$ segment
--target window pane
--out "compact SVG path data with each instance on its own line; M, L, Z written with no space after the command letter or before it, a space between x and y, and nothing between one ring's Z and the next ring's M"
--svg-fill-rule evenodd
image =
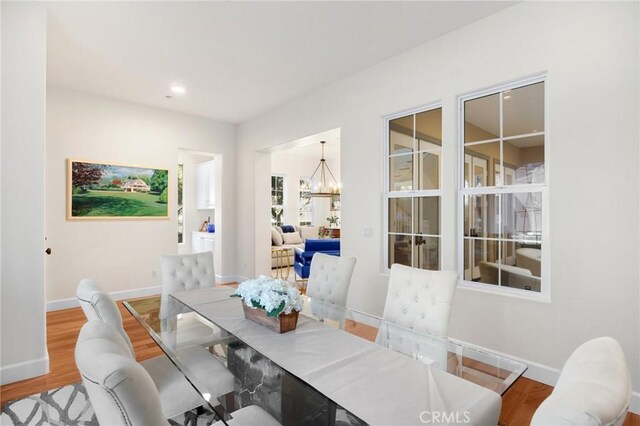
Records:
M503 97L504 101L503 106L503 136L506 137L525 134L540 132L544 131L544 82L538 83L503 92Z
M464 244L465 250L464 254L465 276L465 280L487 283L488 284L498 284L498 266L497 262L498 256L498 242L491 240L464 238Z
M500 263L504 265L515 266L516 261L515 260L515 254L518 243L514 241L501 241Z
M389 198L389 232L398 233L412 233L411 223L412 217L411 213L412 198Z
M389 158L389 169L390 191L398 191L413 190L413 154L402 155Z
M434 237L425 237L417 235L414 238L414 258L413 267L423 269L438 270L440 261L439 257L440 253L439 246L439 242L440 238Z
M526 276L529 272L533 277L541 277L542 246L530 244L531 245L516 243L512 243L515 257L515 266L524 270Z
M284 204L283 201L283 194L282 192L272 191L272 205L282 206Z
M502 194L502 218L501 228L503 233L502 238L520 241L537 242L541 241L542 237L542 192L525 192L523 193Z
M486 187L495 185L494 178L496 163L499 165L500 157L500 142L493 142L484 144L470 146L465 149L465 187Z
M418 189L422 190L435 189L439 189L439 179L440 159L441 147L433 144L428 144L429 151L418 153L416 156L418 160Z
M436 143L437 145L441 145L442 137L442 111L441 107L436 109L427 111L416 114L416 138L418 141L418 150L424 150L422 143Z
M440 235L439 220L439 211L440 197L422 197L414 199L414 218L415 222L414 227L416 234L436 235Z
M412 237L405 235L395 235L389 234L389 255L388 264L389 268L395 263L411 266L412 264L411 260L412 246Z
M498 221L498 204L499 196L492 194L486 195L464 195L465 215L465 222L466 226L464 232L464 236L487 238L498 238L498 229L497 225Z
M544 135L540 135L530 137L505 140L503 145L504 159L504 173L505 179L503 185L518 185L536 183L544 183Z
M414 149L414 142L413 115L407 116L389 121L389 155L404 153L412 153Z
M492 95L467 101L464 104L464 143L486 140L495 139L499 137L500 133L500 119L499 94Z

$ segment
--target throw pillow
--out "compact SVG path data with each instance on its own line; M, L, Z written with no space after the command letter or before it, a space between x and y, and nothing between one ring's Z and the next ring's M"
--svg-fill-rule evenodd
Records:
M303 243L303 241L299 233L297 232L292 232L288 233L284 233L282 236L284 241L284 244L299 244Z
M284 225L280 228L282 228L282 233L292 233L296 231L293 225Z
M271 234L272 244L276 246L281 246L283 243L283 238L279 231L274 227L272 227L271 232Z
M303 240L312 239L318 239L319 237L319 227L317 226L304 226L300 228L300 234Z

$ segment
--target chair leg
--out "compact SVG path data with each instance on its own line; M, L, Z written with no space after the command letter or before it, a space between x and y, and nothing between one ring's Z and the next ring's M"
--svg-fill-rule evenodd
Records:
M302 295L306 294L307 282L308 280L303 278L299 279L297 273L296 273L295 277L295 281L299 290Z

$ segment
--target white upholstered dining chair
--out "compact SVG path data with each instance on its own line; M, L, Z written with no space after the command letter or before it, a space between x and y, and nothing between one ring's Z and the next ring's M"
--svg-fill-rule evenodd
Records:
M307 282L306 293L311 299L310 308L313 315L323 320L327 319L339 322L339 327L343 329L345 324L345 311L349 287L354 268L356 263L356 259L352 257L342 257L329 255L321 253L315 253L312 259L309 277Z
M141 366L149 373L160 395L163 413L169 418L203 405L204 400L167 356L162 355L141 361ZM88 321L99 321L107 323L121 336L127 347L129 353L135 360L135 352L128 336L123 327L123 322L118 306L109 295L102 291L95 282L89 279L82 279L75 293ZM212 357L208 356L206 366L207 371L212 372L207 385L219 392L217 396L233 391L234 380L233 376L225 367ZM192 356L207 350L202 347L195 346L187 349L185 355Z
M564 365L558 381L551 394L537 409L531 422L533 426L560 425L588 425L619 426L623 424L629 407L632 391L630 375L622 349L617 341L610 337L601 337L589 341L578 347L568 359Z
M213 287L215 283L215 276L213 258L213 252L204 252L200 253L183 255L169 255L161 256L161 270L163 294L171 294L179 291L192 290L200 288Z
M356 258L334 256L321 253L316 253L312 259L306 294L313 299L341 306L346 306L347 297L351 279L356 262Z
M457 273L452 271L435 271L419 269L397 264L392 264L387 295L383 315L383 323L378 332L376 339L376 343L410 356L422 359L426 358L439 363L442 368L446 368L446 339L450 313L458 278ZM403 330L410 330L418 332L413 334Z
M160 263L161 269L162 291L161 310L160 312L161 318L165 318L165 313L168 308L169 299L168 296L176 292L212 287L215 285L215 275L212 251L192 254L182 255L167 255L161 256Z
M101 321L89 321L82 327L77 343L75 353L76 363L96 416L100 424L112 426L151 426L168 425L167 416L163 412L159 394L149 373L131 357L128 345L119 332L110 325ZM228 424L240 426L258 425L273 426L280 424L263 410L256 406L250 406L231 413L233 419Z
M101 321L89 321L81 329L76 346L75 353L76 364L99 423L114 426L124 425L129 426L168 425L158 393L151 377L145 369L133 359L129 346L120 333L109 324Z

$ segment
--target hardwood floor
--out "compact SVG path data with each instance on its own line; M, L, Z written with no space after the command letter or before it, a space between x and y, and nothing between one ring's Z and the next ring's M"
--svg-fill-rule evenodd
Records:
M0 403L25 397L39 392L81 381L75 365L74 354L75 345L80 328L87 321L80 307L47 313L47 342L50 359L50 374L6 385L0 387ZM503 401L499 424L503 426L517 426L528 425L536 409L552 391L551 387L523 377L519 379L503 397ZM161 350L153 341L146 331L131 315L122 304L118 303L123 319L124 327L132 342L139 361L162 354ZM628 413L623 426L640 426L640 416ZM360 330L363 338L371 339L375 337L376 328L365 327ZM358 334L355 325L346 324L350 333Z
M80 329L87 320L79 307L47 313L47 344L50 360L50 374L6 385L0 387L0 403L21 398L40 392L73 383L81 382L80 376L76 368L74 354L75 346ZM150 337L146 331L119 301L118 305L122 314L124 327L132 342L138 361L144 360L162 354L161 350Z

